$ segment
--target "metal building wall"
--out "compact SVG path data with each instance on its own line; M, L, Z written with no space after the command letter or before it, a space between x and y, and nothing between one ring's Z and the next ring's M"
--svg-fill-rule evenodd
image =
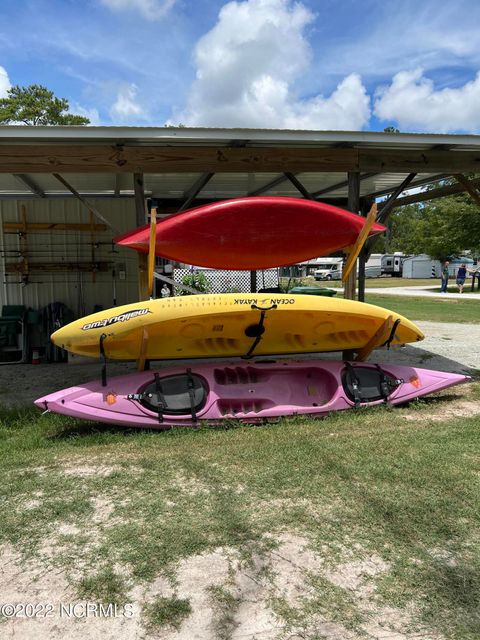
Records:
M94 251L93 257L94 261L111 262L111 268L105 272L90 273L73 271L44 272L35 270L35 263L92 262L92 237L90 231L29 231L23 241L18 232L6 232L3 228L3 222L22 222L22 204L25 208L28 222L90 223L90 213L77 199L0 200L0 309L3 305L21 304L34 309L40 309L55 301L65 303L78 317L91 313L96 304L108 309L114 305L114 283L116 288L116 298L117 306L138 300L138 265L136 252L110 244L114 233L109 230L95 233L93 239L101 244ZM136 227L134 201L129 199L92 199L91 203L122 233ZM6 263L18 262L22 245L27 248L30 273L27 284L22 284L22 274L6 274ZM120 271L124 271L126 278L120 279ZM101 222L94 217L94 223Z

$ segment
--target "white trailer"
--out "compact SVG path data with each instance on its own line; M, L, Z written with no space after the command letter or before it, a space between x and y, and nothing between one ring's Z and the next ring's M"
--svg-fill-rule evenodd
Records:
M387 275L391 275L395 277L401 277L403 272L403 265L405 258L404 254L401 252L396 252L393 254L383 254L381 261L381 273Z

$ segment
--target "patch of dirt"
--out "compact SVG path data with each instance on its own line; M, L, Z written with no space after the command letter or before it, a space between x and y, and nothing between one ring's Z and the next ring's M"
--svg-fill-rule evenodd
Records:
M110 466L105 465L91 466L85 466L66 466L62 467L62 473L68 476L89 477L107 477L111 475L116 472L121 470L120 467Z
M277 640L318 637L333 640L443 640L440 635L416 630L411 632L414 608L405 610L379 606L375 599L375 578L391 569L379 555L359 557L360 548L345 549L344 559L334 566L326 565L323 558L311 549L307 540L297 535L284 533L276 537L277 548L261 553L254 552L246 558L234 549L220 547L210 552L184 558L177 566L173 577L160 576L147 586L136 585L129 592L130 618L120 606L112 618L86 613L86 602L78 600L63 571L38 560L22 563L11 547L4 547L0 559L1 602L6 603L52 603L52 616L40 618L6 618L0 625L2 640L35 640L40 637L52 640L146 640L218 640L225 637L234 640ZM357 633L317 611L304 614L304 604L315 595L311 577L317 577L348 593L358 609L368 620ZM142 608L156 597L174 597L189 600L192 612L177 630L166 627L150 633L145 632ZM282 598L297 615L293 623L275 613L274 599ZM62 615L61 604L69 606L76 604L77 617ZM109 508L106 503L98 502L100 510ZM114 571L128 575L122 568L115 566Z
M92 608L87 612L87 602L79 600L68 583L62 570L47 568L38 562L22 563L16 553L9 547L4 547L0 556L0 576L1 604L15 604L18 617L4 617L0 624L0 633L2 640L36 640L40 638L51 640L142 640L144 636L141 624L138 605L133 605L131 617L125 617L123 608L111 611L111 616L101 616ZM35 617L26 607L23 611L17 606L21 603L37 605L35 609Z
M411 411L408 413L401 413L401 417L409 421L435 421L433 422L443 421L449 418L469 417L480 414L480 403L477 401L463 400L442 403L435 411L430 406L428 412L416 411Z

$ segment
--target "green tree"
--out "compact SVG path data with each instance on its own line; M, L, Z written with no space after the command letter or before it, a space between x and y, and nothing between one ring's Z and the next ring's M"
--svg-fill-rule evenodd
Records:
M89 119L85 117L68 113L69 104L66 99L54 96L53 92L41 85L34 84L27 87L13 86L7 92L7 97L0 100L0 124L8 124L21 123L29 125L85 125L90 123Z
M470 251L477 256L480 251L480 209L476 203L472 201L468 195L463 193L455 196L451 196L429 201L424 204L407 205L394 211L389 220L390 251L402 251L407 254L426 253L433 257L441 260Z
M182 279L182 284L186 285L197 290L200 293L207 293L209 290L209 283L204 273L196 271L185 275ZM181 290L179 295L191 295L191 293L186 290Z

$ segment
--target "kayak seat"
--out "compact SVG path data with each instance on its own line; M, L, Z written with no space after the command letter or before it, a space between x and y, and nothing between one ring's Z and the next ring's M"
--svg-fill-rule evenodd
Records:
M357 385L360 397L360 402L365 403L386 399L398 387L399 381L380 369L370 367L350 366L344 369L342 376L342 382L343 388L347 396L352 402L356 402L354 386Z
M158 412L159 405L163 404L162 411L163 415L182 415L191 413L192 407L190 390L192 391L194 408L196 412L200 411L206 404L208 393L208 387L206 381L201 377L193 373L189 375L187 373L170 376L160 377L160 394L158 391L157 382L154 380L142 389L140 403L151 411Z

